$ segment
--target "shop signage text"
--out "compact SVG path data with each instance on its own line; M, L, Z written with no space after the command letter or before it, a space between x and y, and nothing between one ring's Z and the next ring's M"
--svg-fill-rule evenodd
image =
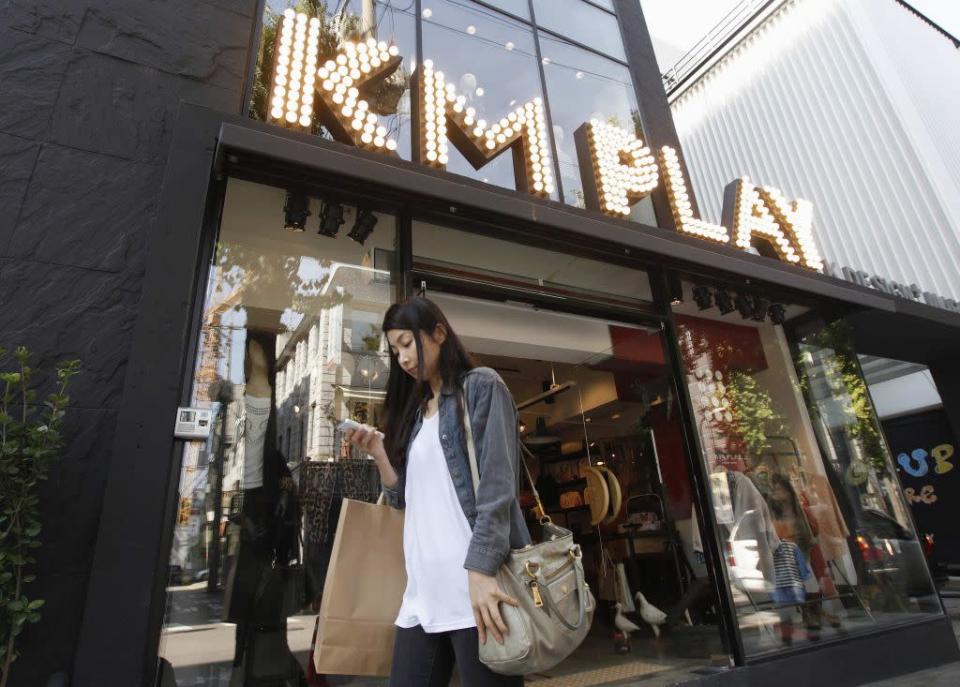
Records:
M728 189L724 225L707 222L694 215L679 154L671 146L662 146L655 156L647 145L632 133L596 119L584 124L575 134L587 208L617 217L629 216L631 206L649 194L662 179L678 232L748 250L759 245L783 261L819 271L824 266L811 232L812 207L808 201L786 199L779 190L755 185L745 178L734 181ZM270 118L292 128L309 129L317 117L337 141L394 156L398 145L361 93L389 78L403 62L395 46L373 40L343 42L332 59L318 63L320 20L287 9L278 29L271 89ZM552 172L551 148L541 98L533 98L491 123L482 118L430 60L423 61L411 79L412 150L415 161L442 170L449 161L448 140L477 169L511 148L517 190L548 199L555 190Z
M960 302L928 291L923 291L921 287L914 283L906 284L877 275L872 275L864 271L827 262L825 266L825 273L836 278L841 279L891 295L922 302L932 306L960 313Z
M951 472L956 467L952 461L955 451L954 447L949 444L941 444L931 449L929 453L923 448L915 449L909 453L900 453L897 458L899 468L913 478L928 481ZM935 484L931 483L920 486L907 486L904 490L908 503L931 505L937 502L939 498Z

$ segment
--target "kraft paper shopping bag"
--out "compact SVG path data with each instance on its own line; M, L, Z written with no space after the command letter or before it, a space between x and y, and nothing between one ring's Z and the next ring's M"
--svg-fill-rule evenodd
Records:
M378 505L344 498L339 518L319 612L316 644L313 658L317 673L345 675L388 676L391 663L395 631L394 622L400 607L406 582L402 540L404 512L385 505Z

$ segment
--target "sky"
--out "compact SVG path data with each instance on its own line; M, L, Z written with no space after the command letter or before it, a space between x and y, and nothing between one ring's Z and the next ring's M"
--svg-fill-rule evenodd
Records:
M653 41L661 71L666 71L716 25L732 10L739 5L750 0L640 0ZM960 37L960 0L906 0L916 9L956 37ZM890 0L863 0L869 2L894 1Z

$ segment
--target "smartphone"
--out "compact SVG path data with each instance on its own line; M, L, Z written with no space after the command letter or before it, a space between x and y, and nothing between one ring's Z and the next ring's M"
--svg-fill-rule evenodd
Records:
M363 429L364 426L362 424L351 419L347 419L342 421L341 421L337 428L340 432L344 432L350 430L358 430ZM378 430L377 434L383 435Z

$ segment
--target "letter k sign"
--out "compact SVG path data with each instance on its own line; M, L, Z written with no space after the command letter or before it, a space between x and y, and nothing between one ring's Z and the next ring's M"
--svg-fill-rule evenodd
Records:
M344 42L333 57L317 68L319 44L319 18L307 19L306 15L286 10L277 34L276 63L272 83L270 116L290 126L309 129L313 122L315 94L320 96L316 102L316 115L335 140L379 152L394 152L398 146L396 140L390 137L368 101L360 95L381 83L397 70L402 61L397 48L371 38L363 42Z

